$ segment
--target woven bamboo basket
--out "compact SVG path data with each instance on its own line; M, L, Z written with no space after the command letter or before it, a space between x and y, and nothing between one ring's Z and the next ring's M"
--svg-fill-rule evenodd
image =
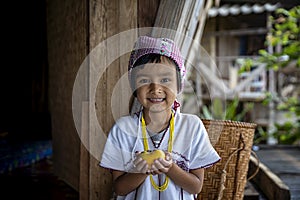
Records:
M203 123L207 130L211 143L219 154L221 158L221 160L213 166L205 170L204 184L201 193L197 196L198 200L219 200L224 199L229 200L242 200L244 196L244 192L247 180L248 165L250 158L256 124L251 123L223 120L212 120L202 119Z

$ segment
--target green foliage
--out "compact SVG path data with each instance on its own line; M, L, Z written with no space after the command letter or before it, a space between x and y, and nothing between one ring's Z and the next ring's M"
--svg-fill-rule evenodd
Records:
M296 66L300 68L300 29L299 25L300 15L300 6L296 6L289 10L281 8L277 9L275 17L271 16L269 20L271 20L273 27L271 31L271 34L267 36L266 41L266 45L277 46L281 46L282 50L279 52L274 53L270 53L265 50L260 50L259 53L260 56L259 61L267 64L268 67L277 70L281 67L285 67L289 63L294 60L296 60Z
M232 101L228 101L224 102L220 99L216 98L212 100L212 104L209 107L205 105L202 106L202 112L200 116L203 118L208 119L232 120L235 121L242 121L247 112L249 112L252 108L253 110L253 103L247 103L245 104L243 109L241 111L239 108L239 100L236 96Z
M277 138L280 144L293 144L297 142L299 140L300 136L300 124L298 120L298 123L294 123L290 121L286 121L288 122L286 122L282 124L275 123L276 130L273 134L275 138Z
M277 101L281 100L279 104L277 105L276 109L279 111L285 111L285 117L289 120L283 123L275 123L275 129L272 133L271 135L275 138L277 139L279 144L293 144L300 140L300 103L298 98L296 97L291 97L283 99L282 97L280 100L278 96L273 96L269 93L266 93L266 97L263 102L264 105L267 105L270 101L277 100ZM259 136L256 142L258 142L266 139L267 135L268 135L267 132L260 128L259 132ZM294 118L294 120L291 119Z
M268 136L267 130L266 132L261 126L258 126L257 129L258 133L256 134L255 134L253 143L255 144L259 144L263 143L267 140Z
M282 124L281 124L276 123L275 125L276 129L277 130L273 133L275 138L278 138L278 141L283 144L292 144L300 140L300 102L298 98L294 97L291 97L286 99L286 101L281 102L277 107L278 110L283 110L287 111L286 116L288 118L296 117L296 121L288 121Z
M269 20L272 22L272 28L271 33L266 38L266 45L274 47L280 45L281 51L271 53L264 49L259 50L259 56L255 61L262 63L265 63L268 69L278 70L285 67L291 63L295 63L296 67L300 68L300 25L299 27L300 19L300 6L296 6L289 10L281 8L277 9L274 16L271 16ZM276 123L275 128L276 130L272 133L275 138L277 138L279 143L286 144L292 144L300 140L300 102L299 97L289 96L291 97L281 97L276 94L272 94L266 91L266 97L262 104L266 105L271 101L279 103L276 109L279 111L283 110L288 113L286 117L294 116L297 119L293 121L291 120L280 124ZM259 132L260 137L256 138L256 141L264 140L269 135L260 127ZM251 58L243 64L242 71L251 68Z
M251 69L251 67L255 65L254 62L254 60L250 59L246 59L248 58L241 60L240 66L241 64L241 66L239 70L239 74L243 73L241 72L250 71Z
M287 110L292 113L293 113L298 117L300 117L300 104L299 99L296 98L298 97L291 97L289 98L285 101L278 105L277 108L279 110Z

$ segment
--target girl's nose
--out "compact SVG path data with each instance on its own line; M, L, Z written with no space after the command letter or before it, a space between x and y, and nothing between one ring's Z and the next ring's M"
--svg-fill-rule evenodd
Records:
M159 84L155 83L151 83L150 85L150 89L152 93L157 93L155 92L159 93L162 92L162 86Z

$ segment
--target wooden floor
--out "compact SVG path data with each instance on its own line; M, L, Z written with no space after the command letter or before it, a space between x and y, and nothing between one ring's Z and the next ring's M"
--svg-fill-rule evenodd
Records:
M79 200L79 195L77 191L76 191L63 181L54 175L53 170L53 165L52 158L50 157L41 160L28 166L12 170L11 172L0 174L1 200L14 200L19 199L42 200ZM244 200L266 200L259 195L254 187L248 182L246 187L245 192Z
M275 174L289 187L290 193L290 200L300 200L300 147L290 146L269 146L259 146L259 150L256 153L260 161L266 166Z
M11 200L18 199L45 200L79 200L79 194L72 188L53 174L53 165L51 157L50 158L44 159L32 165L11 171L11 172L0 175L1 199L7 199ZM281 146L272 147L268 146L260 146L260 150L256 151L256 153L261 163L265 165L274 173L289 187L291 195L291 200L300 200L300 148ZM246 187L244 200L263 200L268 199L262 194L257 195L257 192L251 185Z
M42 200L78 200L79 198L78 192L77 192L63 181L54 175L53 170L53 164L51 158L46 158L28 166L16 169L6 173L0 174L1 200L15 200L19 199Z

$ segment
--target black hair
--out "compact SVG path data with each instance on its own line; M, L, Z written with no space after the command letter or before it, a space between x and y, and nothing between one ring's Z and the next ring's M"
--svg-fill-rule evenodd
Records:
M150 63L161 63L161 57L164 55L158 54L153 53L151 54L147 54L142 56L137 60L133 66L131 78L130 83L133 90L134 90L133 94L136 98L136 88L135 81L137 70L137 68L135 67L140 66L139 69L143 68L144 65ZM177 88L179 92L181 84L180 74L180 70L176 62L172 59L168 57L166 57L170 62L174 64L176 68L177 80Z

